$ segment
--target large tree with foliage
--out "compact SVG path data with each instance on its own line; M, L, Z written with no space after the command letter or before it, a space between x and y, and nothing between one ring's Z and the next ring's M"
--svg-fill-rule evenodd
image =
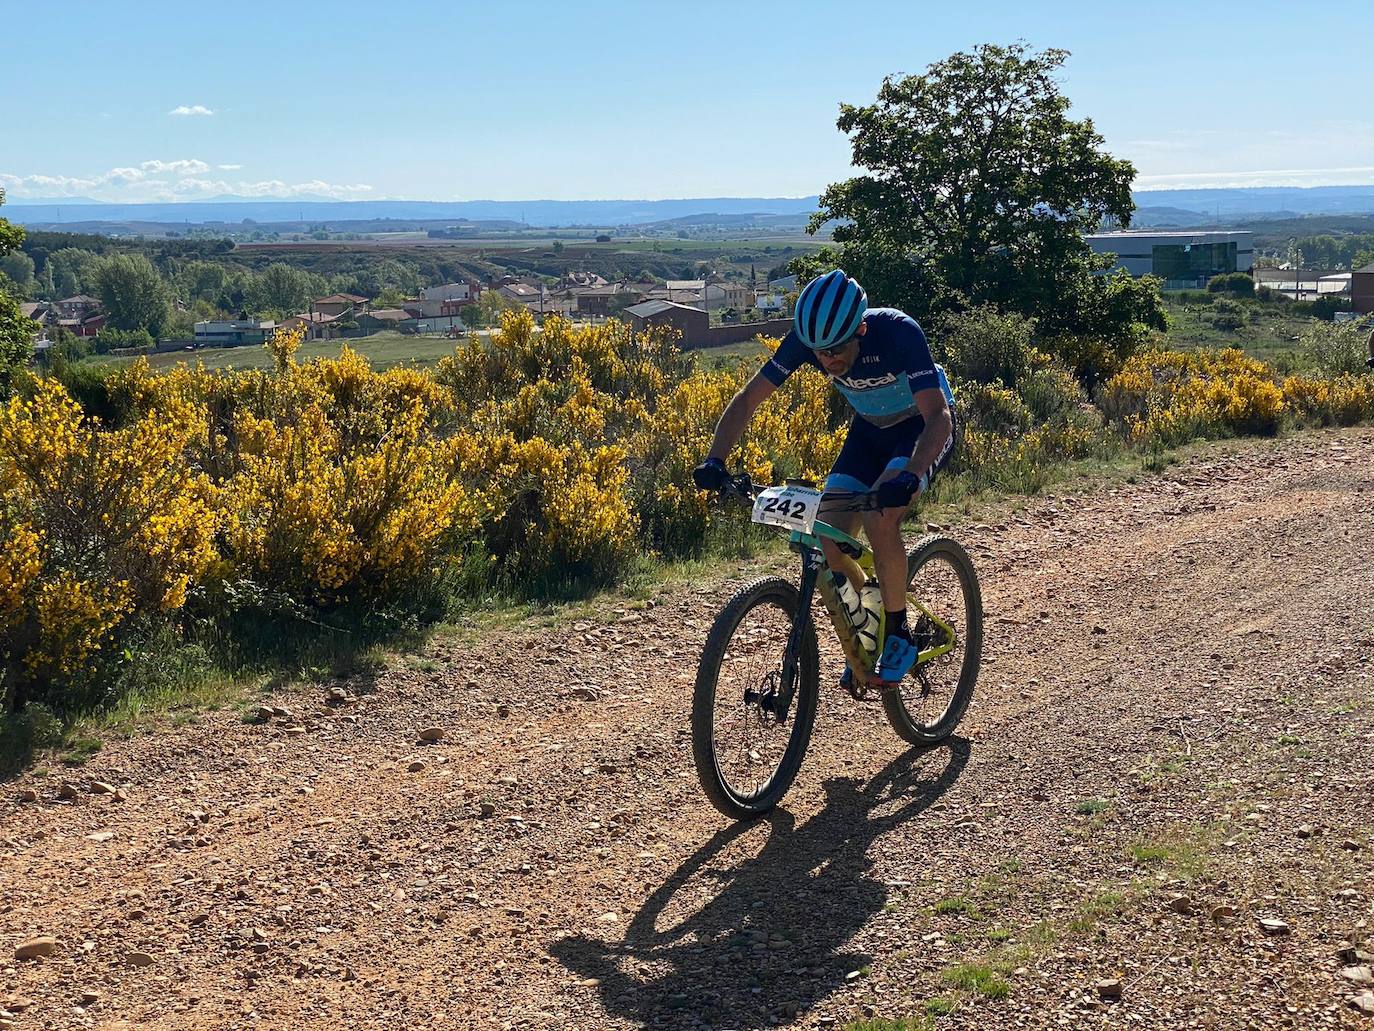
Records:
M45 266L51 270L56 298L61 299L94 290L94 273L101 257L93 251L75 247L64 247L49 253Z
M1163 313L1155 284L1099 274L1112 262L1092 253L1082 237L1108 219L1125 226L1131 218L1133 166L1106 153L1090 119L1073 120L1054 76L1068 55L1057 48L1037 53L1020 45L984 45L933 64L924 74L885 80L873 105L842 105L837 127L851 137L854 165L864 173L826 189L810 227L813 232L832 221L838 250L823 253L819 262L835 261L860 280L875 298L923 317L986 303L1034 317L1043 333L1115 332L1143 323L1163 328ZM812 272L815 259L797 271Z
M0 289L0 400L8 397L18 372L26 366L31 358L34 323L24 315L17 302ZM0 218L0 259L16 250L24 241L24 229ZM0 206L5 202L4 190L0 188Z
M107 311L111 328L128 331L146 329L155 339L161 334L171 318L172 310L171 292L153 264L143 254L112 254L100 259L94 269L93 279L97 295Z
M281 263L273 263L252 281L247 290L246 303L254 311L260 313L292 314L307 311L313 299L328 293L328 284L321 276Z

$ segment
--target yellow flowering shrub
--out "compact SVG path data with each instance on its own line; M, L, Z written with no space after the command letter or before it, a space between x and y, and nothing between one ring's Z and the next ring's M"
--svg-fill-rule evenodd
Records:
M300 333L280 333L269 343L274 369L234 372L182 366L158 375L142 360L113 374L107 386L111 423L90 419L55 380L42 379L0 410L0 693L52 696L90 682L136 629L169 619L220 621L244 600L284 594L294 608L356 606L370 612L399 598L415 599L445 565L461 568L466 585L545 593L615 580L639 555L694 553L710 540L720 517L738 526L739 513L715 513L690 480L727 402L758 370L751 360L710 369L679 349L668 330L636 334L619 322L587 328L553 316L540 328L522 311L508 312L491 340L465 339L434 373L407 367L379 371L348 347L335 359L296 362ZM1283 416L1340 424L1374 418L1374 379L1290 377L1279 386L1271 368L1237 351L1183 353L1154 351L1127 360L1091 406L1067 368L1037 360L1016 387L954 383L961 437L950 469L979 487L1034 492L1055 464L1120 446L1121 435L1104 430L1104 413L1130 440L1158 444L1207 433L1271 433ZM820 373L803 368L763 403L728 464L764 482L823 478L842 445L851 412Z
M1290 376L1283 381L1282 390L1286 403L1301 421L1322 425L1335 425L1346 426L1374 419L1374 377L1367 375L1342 375L1330 380L1304 376Z
M1147 351L1130 358L1116 375L1104 384L1098 401L1107 416L1121 425L1132 442L1171 445L1202 436L1229 434L1272 434L1277 432L1286 407L1283 390L1276 384L1273 368L1237 349L1191 352Z
M186 461L187 446L200 432L203 420L193 407L172 397L120 429L107 430L85 419L80 409L55 380L38 380L32 398L14 397L0 411L0 524L7 532L4 561L0 561L0 647L10 688L27 679L40 694L48 684L82 678L86 663L126 621L179 609L214 559L215 489L206 476Z

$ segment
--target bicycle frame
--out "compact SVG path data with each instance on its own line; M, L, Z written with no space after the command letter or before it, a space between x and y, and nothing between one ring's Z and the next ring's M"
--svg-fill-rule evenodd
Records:
M845 611L832 577L820 575L831 570L825 559L822 540L828 538L853 555L865 573L874 574L873 553L861 541L828 523L816 521L812 532L792 531L789 539L790 547L802 557L798 615L793 625L784 658L776 716L780 721L786 719L794 695L797 661L802 637L812 620L812 600L817 589L830 616L845 655L853 670L858 671L868 680L884 644L885 612L879 613L879 631L875 650L871 651L862 644ZM914 607L945 633L945 643L918 651L916 668L951 651L957 646L957 636L954 630L921 601L913 601Z

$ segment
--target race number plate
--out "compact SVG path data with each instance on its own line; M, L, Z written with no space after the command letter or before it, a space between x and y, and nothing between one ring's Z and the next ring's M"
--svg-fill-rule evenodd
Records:
M757 523L777 526L806 533L813 531L822 494L819 490L797 485L768 487L756 497L751 519Z

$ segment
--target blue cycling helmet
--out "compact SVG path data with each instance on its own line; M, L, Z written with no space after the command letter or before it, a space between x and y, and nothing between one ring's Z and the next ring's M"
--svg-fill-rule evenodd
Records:
M827 349L846 342L856 333L868 306L866 293L860 285L843 271L836 269L813 280L804 287L797 300L794 316L794 329L800 341L813 350Z

